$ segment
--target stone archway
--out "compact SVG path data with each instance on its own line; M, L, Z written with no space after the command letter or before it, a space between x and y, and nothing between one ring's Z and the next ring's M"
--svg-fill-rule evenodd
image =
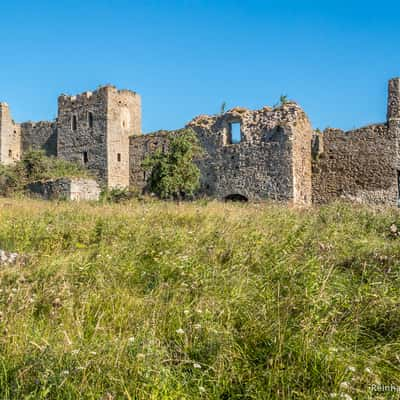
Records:
M232 194L230 194L226 196L225 196L224 200L226 201L239 202L248 202L248 198L246 196L236 193Z

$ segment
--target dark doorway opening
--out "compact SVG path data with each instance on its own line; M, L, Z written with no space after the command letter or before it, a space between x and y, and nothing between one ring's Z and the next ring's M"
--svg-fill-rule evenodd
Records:
M227 196L226 196L224 200L226 201L239 202L247 202L248 200L248 198L240 194L231 194Z
M83 153L83 160L84 164L87 164L88 162L88 153L89 152L85 151Z

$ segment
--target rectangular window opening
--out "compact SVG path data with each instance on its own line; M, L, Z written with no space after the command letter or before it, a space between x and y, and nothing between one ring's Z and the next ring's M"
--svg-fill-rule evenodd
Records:
M240 143L242 138L241 135L241 126L240 122L230 123L230 139L229 144L236 144Z
M117 161L120 162L121 162L121 154L119 153L117 153Z
M90 112L88 114L88 120L89 128L93 128L93 114L94 113Z
M11 148L8 152L8 156L11 157L12 157L12 152Z
M72 118L72 130L75 131L77 130L77 119L76 115L73 115Z
M88 162L88 153L89 152L85 151L83 153L83 160L84 164L87 164Z

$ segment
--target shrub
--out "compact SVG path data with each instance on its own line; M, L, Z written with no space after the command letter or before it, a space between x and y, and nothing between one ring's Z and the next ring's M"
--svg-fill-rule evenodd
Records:
M113 189L104 188L101 194L101 199L106 202L113 203L120 203L137 198L139 197L139 193L137 190L130 188L111 188Z
M147 189L154 193L162 199L173 199L180 200L193 195L200 186L200 171L194 160L202 155L202 150L196 136L192 129L186 129L171 139L166 153L158 150L146 158L143 163L144 169L151 171L150 175L147 181Z
M12 165L0 165L0 195L9 195L16 192L22 192L27 184L37 181L42 181L66 177L90 177L89 173L82 165L53 157L47 157L42 150L30 150L24 154L20 161L18 161Z

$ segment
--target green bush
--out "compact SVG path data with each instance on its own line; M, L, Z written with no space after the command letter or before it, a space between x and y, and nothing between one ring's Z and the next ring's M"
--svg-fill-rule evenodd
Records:
M102 192L100 197L103 202L114 203L120 203L125 202L131 200L135 198L140 198L140 193L136 190L132 188L111 188L113 189L103 188Z
M0 195L8 195L19 192L23 192L26 185L33 182L68 177L90 177L89 172L81 165L53 157L47 157L43 151L39 150L30 150L25 153L19 161L11 165L4 165L0 164Z
M200 146L196 134L190 129L185 129L175 136L172 137L169 143L168 150L165 152L158 150L146 158L143 163L144 169L151 172L147 181L147 190L154 193L163 199L173 199L180 200L192 196L200 186L200 171L194 160L198 158L202 155L202 150Z

